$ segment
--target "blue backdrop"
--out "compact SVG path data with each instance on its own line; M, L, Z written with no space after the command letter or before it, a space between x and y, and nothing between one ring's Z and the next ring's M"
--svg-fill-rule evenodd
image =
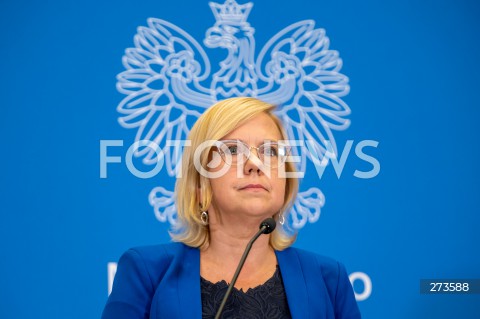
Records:
M324 28L332 49L339 52L344 64L338 71L349 79L350 93L341 97L351 110L349 127L334 133L339 151L350 139L353 147L339 178L330 164L320 179L314 170L302 184L320 188L326 198L320 217L302 227L296 245L343 261L350 273L361 272L371 281L371 292L358 302L364 318L480 318L480 295L426 295L419 292L420 278L480 278L479 185L479 104L480 45L478 40L480 8L476 2L464 0L414 1L279 1L263 0L254 2L247 21L255 31L255 55L279 31L299 21L312 19L316 28ZM126 49L135 47L134 37L150 18L162 19L185 30L202 46L210 60L213 75L226 55L224 50L209 48L203 44L206 32L217 21L206 1L122 1L1 1L0 6L0 72L2 157L0 235L2 257L0 263L0 318L98 318L108 295L108 263L117 261L122 252L132 246L169 242L168 223L160 221L148 199L153 187L173 188L173 180L164 170L153 178L143 179L134 176L125 166L125 153L135 139L136 129L127 129L119 124L117 107L126 96L116 88L117 76L126 70L122 60ZM378 160L381 168L377 176L365 179L354 176L355 170L370 171L372 165L354 154L354 147L363 140L378 141L378 146L363 149L368 155ZM108 148L108 155L122 157L122 163L109 163L106 179L100 176L101 140L123 140L123 146ZM354 286L357 293L366 292L363 282L356 279Z

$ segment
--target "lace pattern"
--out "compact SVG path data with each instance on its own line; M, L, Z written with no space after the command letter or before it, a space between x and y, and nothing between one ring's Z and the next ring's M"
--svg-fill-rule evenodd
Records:
M249 289L245 292L234 287L223 311L221 318L238 319L262 319L267 318L290 319L291 315L289 309L281 275L278 266L273 276L263 284ZM201 277L202 318L207 319L214 318L224 296L228 288L228 284L224 280L217 283L213 283Z

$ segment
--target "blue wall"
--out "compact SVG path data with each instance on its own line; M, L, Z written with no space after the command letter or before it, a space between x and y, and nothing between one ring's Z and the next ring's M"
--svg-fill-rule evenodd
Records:
M479 185L479 109L479 5L473 1L292 1L255 1L247 22L255 29L256 52L281 29L301 20L313 19L317 28L325 28L332 49L337 50L344 63L341 72L349 78L350 93L342 98L352 111L348 129L334 132L340 150L349 141L376 140L379 146L365 151L381 163L380 173L372 179L361 179L354 176L355 170L369 170L372 166L355 156L349 156L339 179L330 165L320 179L313 171L301 185L320 187L326 199L319 220L304 226L295 245L336 258L344 263L350 273L363 271L372 281L372 293L358 304L365 318L477 318L480 311L480 295L425 295L419 293L419 280L426 278L480 278ZM177 6L173 1L66 1L3 1L0 5L0 96L1 100L0 133L2 137L0 197L0 237L2 256L0 263L0 318L99 318L107 297L107 263L117 261L123 250L136 245L168 242L168 223L159 222L148 200L149 192L157 185L172 189L173 181L164 171L151 179L138 179L125 167L125 154L137 131L119 126L117 107L125 96L116 89L116 76L125 70L121 60L126 48L133 47L137 27L146 26L150 17L166 20L186 31L201 44L207 29L216 22L207 1L188 0ZM100 140L123 140L124 146L109 149L109 156L122 156L122 164L108 164L108 178L100 178ZM203 47L216 71L226 51ZM355 290L362 293L363 287L356 282Z

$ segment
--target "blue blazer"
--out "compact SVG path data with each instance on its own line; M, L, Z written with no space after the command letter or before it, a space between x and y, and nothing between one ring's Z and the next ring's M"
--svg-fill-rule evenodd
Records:
M170 244L142 247L128 250L119 260L112 290L103 312L102 319L123 319L202 318L200 282L200 250L178 243ZM275 252L281 273L292 318L329 318L356 319L361 317L346 271L343 265L329 258L294 248L290 248Z

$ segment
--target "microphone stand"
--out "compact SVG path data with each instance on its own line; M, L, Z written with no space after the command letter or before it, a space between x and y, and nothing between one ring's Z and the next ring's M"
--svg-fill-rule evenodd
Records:
M243 254L232 279L230 283L226 293L219 308L215 317L215 319L219 319L228 298L236 282L240 272L251 249L253 244L261 234L266 233L270 233L274 229L270 229L271 225L265 223L265 222L261 224L261 228L249 242L247 245L246 249ZM272 227L275 228L275 226Z

